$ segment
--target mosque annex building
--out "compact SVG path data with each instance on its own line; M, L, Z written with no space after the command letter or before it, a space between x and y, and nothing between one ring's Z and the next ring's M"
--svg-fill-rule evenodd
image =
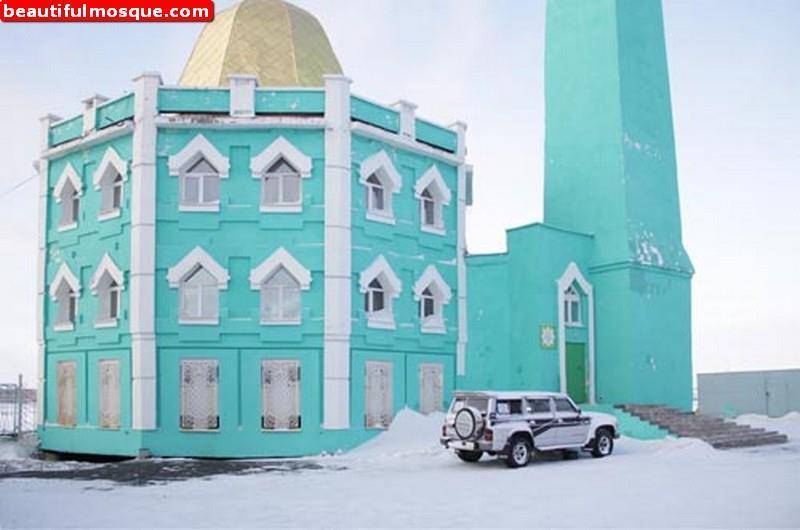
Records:
M299 456L354 447L387 427L403 406L427 413L445 408L455 388L562 390L587 406L623 403L655 403L691 407L690 262L682 244L668 75L660 2L550 0L547 12L545 222L508 230L505 254L469 255L465 247L465 210L472 201L465 123L437 124L418 116L413 103L380 104L354 93L319 22L307 12L281 0L245 0L215 17L201 32L177 86L166 85L156 72L139 75L127 95L110 100L98 95L85 100L83 114L66 119L46 115L41 128L38 295L39 429L42 449L72 453L221 457Z

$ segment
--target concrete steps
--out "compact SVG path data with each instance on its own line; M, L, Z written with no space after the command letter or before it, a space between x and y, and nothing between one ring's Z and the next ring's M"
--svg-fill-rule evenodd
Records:
M767 431L761 428L754 428L718 418L698 413L688 412L660 405L646 405L628 404L616 406L621 410L629 414L654 425L676 436L698 438L708 443L717 449L724 449L786 443L788 439L786 435L773 431Z

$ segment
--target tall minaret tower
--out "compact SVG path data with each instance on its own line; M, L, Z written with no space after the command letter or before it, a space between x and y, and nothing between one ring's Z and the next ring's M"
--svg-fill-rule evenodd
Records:
M692 386L691 351L690 280L694 270L683 247L667 62L660 0L548 0L546 34L546 126L545 223L595 235L595 251L588 271L593 285L595 304L597 400L608 403L648 402L690 407Z

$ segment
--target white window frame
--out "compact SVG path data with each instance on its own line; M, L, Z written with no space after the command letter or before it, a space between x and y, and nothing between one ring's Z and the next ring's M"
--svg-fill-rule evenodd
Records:
M302 291L310 289L312 278L311 272L307 269L284 248L280 247L258 265L251 270L249 278L252 290L259 291L259 319L261 324L266 326L281 325L298 325L302 324L303 306L303 300ZM300 314L297 320L264 320L262 310L265 302L264 297L264 286L281 268L286 270L297 282L301 291L300 296Z
M396 328L393 310L393 299L398 298L402 290L402 283L382 254L374 262L361 273L359 283L360 291L365 297L364 311L367 321L367 326L371 328L392 330ZM376 280L380 284L384 297L384 309L376 311L372 309L373 298L377 288L371 285Z
M183 258L184 259L168 270L167 279L171 288L178 289L178 312L179 324L186 325L219 325L219 309L221 305L219 301L219 292L228 288L229 276L228 271L223 267L212 257L200 247L196 247ZM183 308L184 292L183 288L186 280L197 272L201 267L217 281L217 315L213 318L188 318L184 315Z
M450 204L452 195L441 174L436 165L432 165L420 178L416 183L414 189L415 197L419 200L420 223L420 230L424 232L440 235L446 235L446 228L444 220L444 207ZM433 224L427 223L425 209L426 203L432 204L434 219ZM426 193L430 196L426 197Z
M92 293L97 297L97 312L94 328L116 327L121 313L122 292L124 289L124 275L108 253L105 253L93 276L90 285ZM101 312L105 298L108 298L107 303L110 309L112 306L112 298L116 295L116 314L112 315L102 315ZM109 280L104 281L105 277Z
M413 286L414 298L419 304L420 331L424 333L443 334L447 332L444 314L444 308L450 301L452 297L452 291L434 265L428 265ZM426 299L433 299L434 314L426 317L424 313L424 304Z
M80 176L71 163L68 163L58 178L53 191L53 195L56 203L61 205L61 210L57 228L59 232L67 231L77 228L79 222L81 205L81 197L83 193L83 188ZM64 216L69 211L69 218L65 223Z
M564 295L562 311L563 311L564 322L567 327L582 327L582 298L580 293L574 283L565 290ZM575 313L577 313L577 318L575 318Z
M78 320L78 308L81 291L81 287L77 276L73 274L69 267L66 263L62 263L57 272L50 286L50 294L52 301L57 304L56 318L54 324L54 330L58 332L74 330ZM61 321L62 305L65 303L72 304L69 310L70 321ZM66 291L61 288L63 284L66 288Z
M183 432L219 432L221 423L220 418L219 396L220 392L220 370L219 361L215 359L202 359L184 358L179 360L179 373L180 381L179 388L180 398L179 407L180 411L179 418L179 429ZM194 364L197 368L204 367L208 374L212 368L214 371L214 385L210 389L209 402L213 401L212 405L209 411L208 417L216 416L216 423L199 428L195 428L184 421L185 413L189 405L187 398L188 392L185 382L185 370Z
M302 430L302 393L301 364L299 360L283 359L263 359L261 365L261 399L262 403L261 426L262 431L269 432L297 432ZM297 414L289 414L288 425L280 426L269 426L267 420L271 413L270 395L267 390L267 373L269 369L276 370L286 370L287 388L285 392L289 394L288 398L291 403L287 405ZM292 425L292 416L297 416L296 425ZM285 408L287 403L280 403L277 408Z
M124 160L113 147L108 147L93 176L94 188L100 192L100 209L98 215L98 220L103 221L120 217L124 199L124 184L127 180L128 174L128 162ZM104 203L109 195L111 199L111 207ZM115 204L117 190L119 199L117 204Z
M98 427L101 429L108 429L115 430L120 428L121 416L121 385L120 362L118 359L101 359L98 363ZM112 378L113 385L110 390L105 388L106 383L105 376L107 370L114 374ZM107 397L111 399L110 403L106 402ZM110 409L111 413L107 413Z
M292 213L302 212L303 204L303 179L310 178L312 169L312 159L301 151L281 135L257 155L251 159L250 168L252 178L259 180L261 188L259 202L261 212ZM294 169L300 178L298 193L298 201L273 204L268 204L264 202L266 181L269 169L273 167L281 159ZM281 180L281 193L283 188L283 184Z
M204 158L199 158L185 170L182 171L179 180L179 188L180 211L193 212L218 211L220 204L220 194L221 190L220 186L221 180L219 176L219 172ZM208 178L214 180L217 187L218 199L206 201L204 197L207 190L207 182ZM192 202L186 198L188 180L197 180L197 202ZM192 171L192 167L204 160L212 167L213 171Z
M217 148L201 134L198 134L177 153L168 159L168 167L170 175L179 178L179 187L178 191L179 201L179 211L186 212L214 212L219 211L222 191L222 181L228 178L230 165L227 157L223 156ZM201 202L195 203L184 203L185 178L188 170L196 165L203 158L215 171L214 176L219 179L219 185L220 199L206 203ZM201 184L198 188L199 197L202 198L202 184L203 178L200 178ZM203 175L197 172L198 176ZM207 176L211 176L210 172Z
M388 154L384 151L380 151L362 161L360 168L360 182L364 188L364 201L365 215L368 220L390 224L396 223L393 207L393 194L400 193L402 186L402 178L392 162ZM383 209L374 208L372 192L379 189L383 198ZM373 178L381 184L370 182Z
M302 208L302 178L300 172L295 169L290 163L281 157L272 167L274 168L278 163L284 163L293 170L290 172L275 172L269 171L265 172L262 179L260 211L295 211ZM293 178L297 179L297 196L296 200L290 201L285 199L286 185L287 178ZM276 179L278 188L278 201L273 203L267 202L267 184L270 179Z

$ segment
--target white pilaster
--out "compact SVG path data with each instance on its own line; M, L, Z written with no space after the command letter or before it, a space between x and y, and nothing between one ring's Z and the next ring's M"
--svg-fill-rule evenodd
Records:
M35 162L35 167L38 172L39 187L37 204L38 210L37 279L36 318L37 368L37 425L44 425L46 372L45 355L45 341L44 337L46 282L45 271L48 192L48 161L43 155L49 149L49 137L50 127L62 118L49 114L40 119L40 149L42 157Z
M324 364L323 425L324 429L347 429L350 425L350 343L351 321L351 143L350 120L350 78L338 75L325 75L325 156L324 287Z
M458 166L457 199L457 282L458 304L458 332L456 369L457 375L462 376L466 374L466 351L468 336L467 291L467 278L465 257L466 253L465 230L466 190L467 166L465 162L466 152L466 124L462 122L457 122L450 127L457 132L457 146L456 155L460 162Z
M410 102L404 100L400 100L392 105L400 114L400 135L410 139L414 140L416 135L415 131L416 117L416 105Z
M156 354L155 331L155 232L156 184L156 124L158 87L162 83L158 73L145 73L134 79L134 122L131 176L130 314L132 394L132 429L156 429Z
M83 135L86 135L96 129L96 107L108 101L108 98L99 94L95 94L85 99L82 102L84 106L83 117Z
M228 76L230 91L230 115L236 117L251 117L255 116L255 91L257 84L257 79L255 75L234 74Z

